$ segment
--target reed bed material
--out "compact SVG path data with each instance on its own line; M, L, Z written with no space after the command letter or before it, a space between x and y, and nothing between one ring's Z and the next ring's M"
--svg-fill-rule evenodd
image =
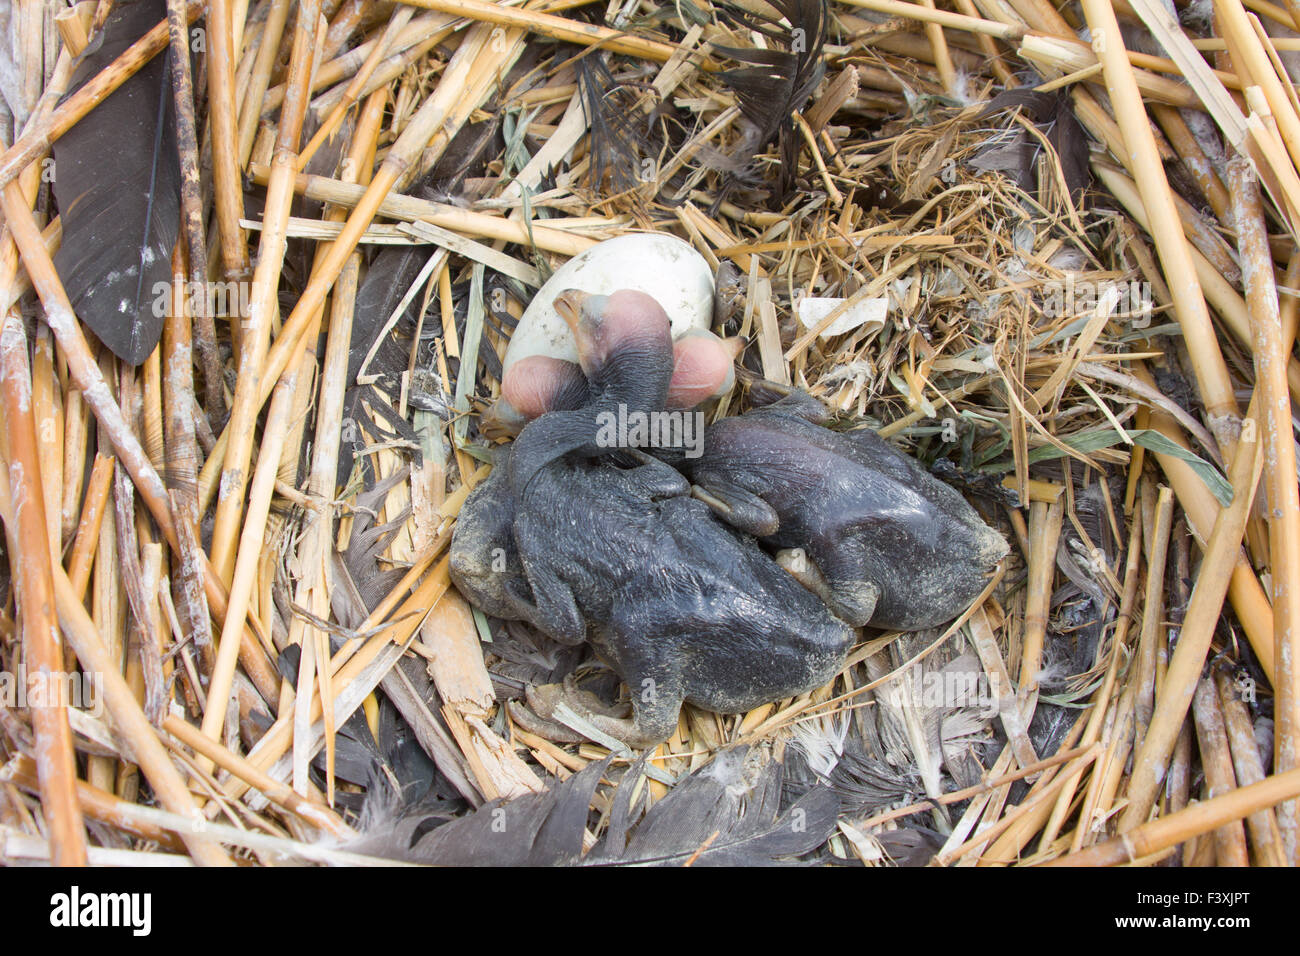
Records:
M462 860L453 829L491 801L587 800L581 852L593 852L713 761L744 750L747 766L784 765L783 810L817 790L836 796L822 844L799 849L806 861L885 865L1296 865L1300 834L1300 498L1297 494L1300 280L1300 60L1288 10L1234 0L1172 14L1156 1L784 0L778 2L383 0L167 0L153 26L69 96L77 66L114 19L104 2L12 21L15 86L0 99L0 393L0 519L0 862L133 865L372 864L388 852L373 811L412 815L433 800L447 835L426 862L539 862L526 856ZM602 240L647 229L678 235L720 270L715 332L745 337L736 390L707 411L713 418L745 411L758 380L804 389L832 409L836 428L874 428L965 494L1013 547L983 595L950 627L912 634L866 629L829 686L737 716L685 708L673 736L641 755L561 709L551 722L530 709L529 687L565 678L614 697L620 683L588 654L471 608L449 581L447 550L460 508L492 460L481 416L500 394L501 357L524 307L556 267ZM139 367L120 359L86 322L77 275L62 267L57 151L70 130L112 117L114 94L158 56L166 56L167 139L180 172L161 340ZM687 865L732 846L717 832L680 851ZM842 300L816 324L797 318L805 295ZM886 321L838 326L872 299L884 303Z

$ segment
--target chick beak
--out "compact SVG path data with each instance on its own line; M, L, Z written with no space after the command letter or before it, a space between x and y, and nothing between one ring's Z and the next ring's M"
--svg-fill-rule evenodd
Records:
M623 347L635 333L637 314L626 309L626 304L621 308L611 303L611 297L570 289L559 294L554 301L554 306L573 334L576 344L579 365L587 376L594 379L613 353Z
M594 354L602 321L600 315L604 303L590 301L594 299L604 300L605 296L596 296L573 288L560 293L553 302L556 311L565 322L575 339L580 364L584 371L590 372L593 363L596 359Z
M593 323L590 317L584 314L584 305L591 296L587 293L573 289L569 289L560 293L554 300L554 307L576 338L582 341L584 328L589 334Z

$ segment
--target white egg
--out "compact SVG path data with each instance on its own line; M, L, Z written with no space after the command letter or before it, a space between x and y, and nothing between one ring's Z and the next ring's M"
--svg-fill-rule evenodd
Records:
M602 241L559 267L537 293L522 316L510 340L503 363L506 371L520 358L541 354L577 362L576 343L570 330L554 308L554 298L567 288L605 296L623 288L646 292L658 301L670 318L674 337L691 328L707 329L711 326L714 288L712 270L707 260L687 243L671 235L656 233L636 233Z

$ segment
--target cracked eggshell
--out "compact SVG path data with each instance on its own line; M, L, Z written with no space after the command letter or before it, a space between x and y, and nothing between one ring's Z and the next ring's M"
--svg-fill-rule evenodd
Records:
M621 289L634 289L651 295L662 305L671 320L673 338L690 328L709 329L712 318L714 285L712 270L707 261L687 243L671 235L656 233L635 233L603 241L561 265L537 293L524 312L506 350L503 366L506 371L520 358L540 354L577 362L575 338L553 306L554 298L565 289L577 289L586 293L607 295Z

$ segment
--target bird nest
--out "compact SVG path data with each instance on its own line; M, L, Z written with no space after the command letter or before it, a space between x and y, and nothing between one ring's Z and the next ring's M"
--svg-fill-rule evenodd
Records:
M1269 4L1225 0L1213 25L1142 0L1118 24L1110 4L778 0L499 4L467 0L193 3L78 4L49 19L10 13L15 69L3 72L4 284L5 603L0 628L0 859L143 863L178 854L198 862L725 863L1267 865L1296 860L1297 626L1300 527L1290 406L1297 312L1300 118L1290 80L1291 14ZM957 488L1013 546L983 595L945 628L904 634L868 628L828 686L732 716L686 706L669 740L637 753L571 714L564 736L529 718L528 689L570 678L608 703L628 692L590 652L472 608L449 581L447 551L459 509L494 457L480 415L500 394L504 347L541 280L597 241L649 229L685 239L718 270L716 333L745 337L738 387L708 411L714 419L746 411L760 381L807 390L835 413L834 428L872 427ZM32 675L57 675L71 699L26 699Z

